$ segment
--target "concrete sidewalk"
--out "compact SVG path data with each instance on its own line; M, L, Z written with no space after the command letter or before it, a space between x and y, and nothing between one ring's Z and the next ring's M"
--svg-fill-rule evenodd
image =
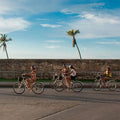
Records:
M13 85L17 82L0 82L0 87L4 88L4 87L8 88L11 87L9 88L13 87ZM50 82L41 82L43 83L45 88L49 88L53 86L52 85ZM93 84L94 83L83 83L83 86L86 88L91 88Z

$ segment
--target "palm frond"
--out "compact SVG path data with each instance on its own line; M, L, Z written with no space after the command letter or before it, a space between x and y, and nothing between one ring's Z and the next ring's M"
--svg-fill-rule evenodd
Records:
M6 38L8 36L5 34L1 34L1 38Z
M7 40L12 41L12 38L10 38Z
M7 35L5 34L1 34L0 42L7 42L13 40L11 38L7 39Z
M7 38L7 35L5 34L3 34L4 38Z
M69 31L66 33L71 36L74 36L74 29L73 29Z
M0 34L1 36L2 38L4 34Z
M76 29L75 34L80 33L80 32L81 31L77 30Z
M6 39L5 42L12 41L12 39L10 38L8 39Z
M5 34L1 34L0 43L1 43L0 47L3 47L3 51L7 52L6 53L7 59L9 59L8 55L6 42L13 40L11 38L7 39L7 35Z

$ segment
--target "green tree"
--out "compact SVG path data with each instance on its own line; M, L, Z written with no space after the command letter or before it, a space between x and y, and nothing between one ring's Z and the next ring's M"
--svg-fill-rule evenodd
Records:
M3 47L3 51L7 52L6 53L7 59L9 59L8 53L7 50L7 46L6 42L13 40L11 38L7 39L7 35L5 34L1 34L0 43L0 48Z
M72 45L74 48L76 44L76 46L79 54L80 59L82 59L79 47L78 47L75 37L76 33L77 34L81 32L78 30L74 31L74 29L73 29L69 31L68 30L67 34L73 37L72 44Z

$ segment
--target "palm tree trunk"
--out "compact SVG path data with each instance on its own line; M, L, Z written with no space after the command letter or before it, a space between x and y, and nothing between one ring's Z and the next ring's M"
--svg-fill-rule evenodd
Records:
M79 55L80 59L82 59L80 51L76 41L75 42Z
M7 59L9 59L8 54L6 47L5 45L4 48L6 53Z

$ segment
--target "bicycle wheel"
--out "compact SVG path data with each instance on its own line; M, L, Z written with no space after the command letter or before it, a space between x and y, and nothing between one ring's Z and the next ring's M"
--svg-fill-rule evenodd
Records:
M111 91L115 91L117 87L117 85L115 81L113 80L109 80L111 81L108 81L107 85L109 90Z
M83 86L81 82L79 81L75 81L71 83L72 85L71 84L71 89L75 92L81 92L81 91L83 88Z
M42 83L38 82L36 82L36 83L32 85L33 91L33 93L38 94L39 94L43 93L44 89L44 85Z
M13 86L13 89L16 94L23 94L25 91L25 85L23 83L17 82L19 83L15 83Z
M93 90L98 91L102 88L102 84L100 80L95 80L93 86Z
M64 90L64 85L62 81L63 80L57 80L54 85L54 89L58 92L60 92Z

